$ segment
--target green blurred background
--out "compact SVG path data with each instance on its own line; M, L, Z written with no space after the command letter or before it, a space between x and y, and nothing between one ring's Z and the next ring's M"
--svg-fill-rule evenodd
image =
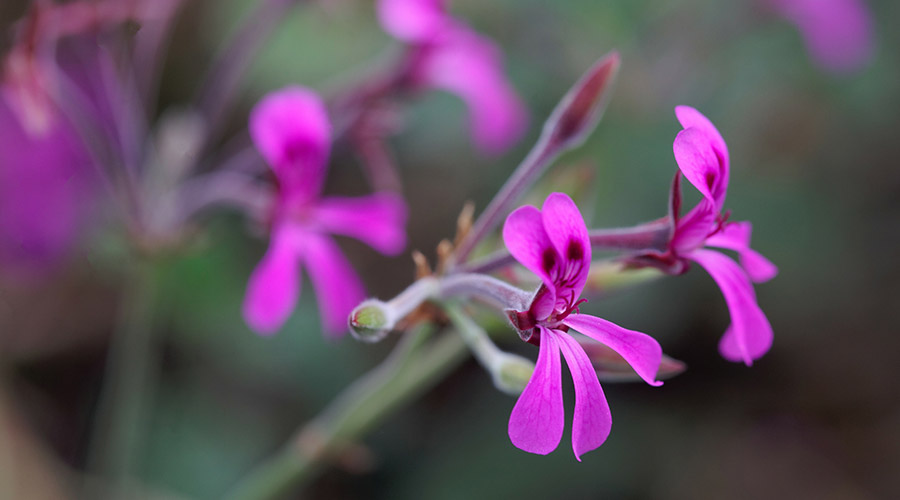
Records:
M563 157L549 176L588 166L593 178L576 199L593 226L629 225L664 216L674 164L670 146L679 128L673 106L687 103L708 114L729 143L733 169L728 203L733 219L754 222L754 247L781 267L778 278L756 289L777 336L772 351L750 368L721 360L715 346L729 319L716 284L699 269L590 302L584 310L657 337L668 354L686 362L689 370L657 389L641 384L604 384L615 422L608 443L576 463L565 436L557 452L545 457L520 452L509 443L505 427L515 399L497 392L479 366L471 360L430 393L383 424L364 441L367 451L354 468L331 467L304 492L315 498L419 499L494 498L900 498L900 285L900 113L900 2L872 0L878 52L868 68L848 76L831 76L813 65L794 26L767 14L755 1L541 0L457 0L452 11L505 48L508 73L533 114L529 134L517 148L499 157L487 158L471 149L464 107L452 96L431 92L404 109L404 129L392 139L410 207L410 247L431 256L439 240L452 235L456 216L466 199L483 207L536 138L539 126L561 95L593 61L615 47L624 61L615 93L602 123L584 147ZM140 478L154 488L190 498L217 499L256 462L276 451L298 425L316 414L340 389L383 359L394 339L375 346L323 339L311 287L306 283L299 308L279 336L261 339L246 328L239 313L245 282L267 244L237 213L213 216L200 246L167 262L162 276L156 336L162 363L139 454ZM76 470L85 463L87 440L121 288L120 254L93 240L62 273L41 284L0 283L0 324L8 399L39 445ZM301 6L282 22L248 74L239 110L229 115L229 129L240 132L250 107L263 93L293 82L324 90L352 78L359 65L399 48L377 27L371 3L345 0ZM245 0L189 1L176 26L163 80L161 108L190 99L207 63L253 3ZM412 282L414 269L408 255L387 259L355 241L340 241L375 297L388 298ZM353 154L336 151L327 191L353 195L368 190ZM0 6L0 27L21 15L21 1ZM517 346L511 329L508 348L535 356L529 346ZM573 399L570 384L564 381L569 416Z

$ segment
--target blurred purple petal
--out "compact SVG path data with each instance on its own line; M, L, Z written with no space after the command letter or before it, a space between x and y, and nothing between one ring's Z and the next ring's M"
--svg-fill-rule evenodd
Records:
M323 327L327 333L334 335L343 334L347 329L347 319L353 308L365 299L364 288L357 274L338 246L330 237L315 233L309 233L304 236L302 255L305 266L316 292Z
M372 195L352 198L346 197L330 197L322 198L315 208L315 220L326 232L354 237L366 243L383 254L396 255L405 248L406 238L405 227L408 213L405 202L400 196L392 193L378 193Z
M426 41L444 28L450 20L446 11L445 0L378 0L376 7L379 20L385 31L397 39L409 42L419 42Z
M4 99L0 97L0 266L26 274L38 272L59 261L73 245L82 227L86 215L91 176L88 157L73 131L62 120L54 119L45 130L35 133L27 131Z
M871 13L863 0L766 0L777 13L797 26L813 59L826 70L837 73L850 72L858 70L865 66L872 57L874 45Z
M246 322L253 330L262 335L273 335L286 321L295 306L300 293L301 279L300 274L299 249L302 241L306 236L303 232L289 226L283 226L274 230L268 251L252 273L249 281L243 305L243 314Z
M421 77L429 84L457 95L465 102L470 113L473 139L478 147L487 153L499 153L513 145L527 130L528 114L526 108L504 75L501 52L494 43L463 26L459 25L447 31L431 46L421 69Z
M331 125L323 102L317 94L308 89L294 86L268 94L253 109L250 116L250 134L256 146L278 176L284 197L306 200L319 195L326 171L331 139Z

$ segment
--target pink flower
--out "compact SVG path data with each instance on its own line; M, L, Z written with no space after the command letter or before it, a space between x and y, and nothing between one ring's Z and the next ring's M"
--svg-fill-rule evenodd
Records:
M699 190L704 198L686 216L679 217L681 198L679 176L673 185L671 215L674 223L674 230L667 253L642 255L636 260L653 261L665 268L683 270L691 260L703 267L716 282L722 291L731 315L732 322L719 343L720 354L730 361L743 361L748 365L765 354L771 347L773 336L771 325L757 303L752 282L762 283L772 278L778 273L777 267L760 254L750 248L751 226L750 222L727 222L727 215L721 215L729 180L729 153L724 140L713 124L695 108L680 106L674 110L683 128L673 143L674 156L682 174ZM734 250L738 253L740 265L721 253L706 247Z
M384 254L398 254L405 246L404 227L407 215L404 203L397 195L382 193L354 198L320 196L327 166L331 139L331 125L321 99L313 91L298 87L290 87L266 96L251 112L250 133L257 148L270 165L278 181L279 192L273 209L271 239L269 249L251 276L243 306L244 318L253 329L262 334L272 334L281 327L293 309L300 293L300 268L305 265L318 296L323 326L329 333L342 333L346 328L346 319L352 308L364 299L364 289L358 277L330 235L337 234L357 238Z
M385 31L398 39L416 46L421 50L413 71L414 84L441 89L457 95L466 103L470 113L473 140L480 149L492 153L503 151L519 139L526 130L527 110L504 75L501 50L492 41L478 34L462 23L450 17L443 0L380 0L377 6L379 18Z
M62 120L55 118L43 124L40 133L30 130L14 111L12 104L0 95L0 265L24 276L45 270L60 260L75 242L83 224L89 187L89 167L88 158L73 130ZM0 85L0 92L7 89Z
M837 73L858 70L871 59L873 48L871 15L863 0L766 0L769 6L780 15L796 25L803 37L810 53L815 61L825 69Z
M591 248L585 223L573 201L565 194L553 193L546 200L541 211L531 206L524 206L511 213L503 227L503 238L508 249L520 263L540 277L542 284L527 311L510 311L508 315L525 340L539 345L539 353L535 371L512 411L508 430L511 441L516 447L532 453L547 454L556 448L562 436L564 425L564 411L562 397L560 351L568 364L574 382L576 398L572 432L573 451L579 461L582 454L598 447L606 440L611 428L610 411L591 361L579 343L567 331L573 329L609 347L622 356L647 383L656 386L663 384L655 380L662 356L661 347L654 339L643 333L627 330L601 318L578 313L579 297L585 285L591 261Z

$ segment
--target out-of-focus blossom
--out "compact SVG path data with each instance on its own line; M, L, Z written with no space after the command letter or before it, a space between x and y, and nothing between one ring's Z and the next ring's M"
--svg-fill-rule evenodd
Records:
M680 217L681 193L678 175L673 185L671 215L674 225L674 230L666 254L650 253L636 257L635 262L652 262L669 269L684 270L689 261L696 262L708 272L721 289L730 312L732 322L720 341L719 350L726 359L733 361L743 361L748 365L765 354L771 347L773 336L771 325L758 305L752 282L761 283L773 278L778 272L777 267L750 247L751 226L750 222L728 222L722 211L729 180L729 154L725 141L712 123L696 109L680 105L675 112L683 128L674 141L673 150L680 172L703 194L703 199L686 216ZM712 247L737 251L740 261L740 265L722 253L705 247Z
M53 119L43 125L40 134L28 129L5 99L0 98L0 266L17 274L30 274L47 268L58 261L71 247L77 237L83 217L88 189L88 159L77 137L63 120Z
M861 69L872 57L873 45L872 18L864 0L764 0L774 11L797 26L813 59L823 68L836 73L849 72Z
M574 382L576 398L573 423L572 442L576 458L598 447L606 440L611 428L610 411L592 363L584 349L567 331L573 329L609 347L620 355L644 381L655 386L662 385L656 378L662 357L662 350L657 342L646 334L624 329L604 319L576 312L580 295L585 285L591 261L591 245L583 218L572 200L565 194L553 193L545 201L542 210L529 206L520 207L508 217L503 229L504 242L512 255L525 267L539 276L542 283L527 311L508 311L509 316L524 340L540 345L539 355L534 372L512 411L508 431L512 444L525 451L545 455L557 447L564 429L564 413L561 380L560 351L568 364Z
M331 125L322 101L313 91L299 87L290 87L267 95L253 110L250 117L250 133L256 146L271 167L278 181L278 194L273 206L271 239L269 249L250 278L243 308L245 320L258 333L271 334L279 329L291 313L300 294L300 268L304 265L317 293L324 329L331 333L342 333L346 328L347 317L353 307L364 299L364 289L357 275L330 235L337 234L354 237L385 254L397 254L405 247L405 204L397 195L384 193L354 198L320 196L327 169L331 138Z
M398 39L416 46L420 50L411 76L416 84L442 89L457 95L465 102L470 113L473 141L483 151L495 153L505 150L521 137L527 127L527 110L504 74L501 51L493 41L482 36L448 14L444 0L380 0L377 6L379 18L385 31Z

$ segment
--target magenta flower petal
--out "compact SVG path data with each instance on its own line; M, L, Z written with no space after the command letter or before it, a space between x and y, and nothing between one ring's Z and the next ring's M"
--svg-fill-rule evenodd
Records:
M531 453L546 455L558 447L564 428L564 412L561 382L561 364L559 354L560 346L554 333L541 326L541 336L539 353L535 369L528 383L514 406L509 421L508 432L511 442L518 448Z
M243 305L243 315L248 325L259 334L268 335L274 334L284 323L293 311L300 293L300 274L299 251L300 245L305 236L301 231L289 226L284 226L275 229L267 252L250 277Z
M444 0L379 0L376 6L377 13L380 23L386 32L398 39L409 42L419 42L426 41L444 28L449 21Z
M720 343L720 352L727 359L735 361L744 361L749 367L753 360L760 358L770 349L773 339L773 333L770 323L758 305L752 285L747 275L738 264L723 254L712 250L698 249L685 256L703 266L720 288L724 296L731 315L731 325Z
M423 64L421 77L429 84L457 95L465 102L470 113L473 139L478 148L489 153L498 153L508 148L521 137L527 128L528 114L524 105L504 75L501 53L494 43L460 24L445 32L439 40L435 42Z
M706 199L702 199L699 204L686 215L678 220L670 245L673 250L679 254L685 253L704 245L707 237L713 230L716 226L717 220L719 214L714 205Z
M724 226L721 231L708 238L705 243L710 246L729 249L738 252L741 264L753 282L760 283L767 281L775 277L779 269L770 261L750 247L752 227L751 222L734 222Z
M656 380L657 374L662 358L662 349L658 342L650 336L643 333L626 329L604 319L584 314L571 314L562 323L602 344L606 345L624 358L641 378L649 384L655 386L663 385L661 381Z
M324 104L319 96L312 91L301 87L289 87L267 95L252 109L249 126L250 134L256 146L278 177L283 196L290 198L310 199L319 194L324 179L330 147L331 126Z
M557 337L561 351L569 367L573 379L575 390L575 403L572 433L572 445L577 460L581 461L581 455L598 447L604 443L610 433L612 421L608 404L599 382L597 375L587 355L575 339L565 334L558 334Z
M504 223L503 232L503 239L506 246L515 259L528 269L540 277L543 282L555 293L555 288L550 275L559 263L560 258L547 233L541 211L532 206L523 206L512 212Z
M565 262L565 283L567 287L576 297L580 295L587 280L592 255L590 242L586 225L580 212L575 204L569 196L563 193L552 193L546 199L542 208L542 218L545 231L552 243L558 254Z
M675 108L676 117L684 129L692 128L696 128L705 132L710 136L713 146L722 156L725 163L729 163L729 154L728 149L723 137L713 123L704 115L693 107L684 105L680 105Z
M358 276L337 245L330 237L315 233L310 233L305 236L303 244L302 257L316 293L324 329L328 333L335 335L344 333L347 328L347 319L353 308L365 299L364 288Z
M92 179L89 167L89 159L74 131L62 120L55 116L41 131L30 131L0 94L0 266L22 278L31 278L39 276L57 264L75 244L86 220L90 199ZM6 89L0 86L0 93Z
M701 193L707 200L718 206L718 201L713 193L720 173L719 161L711 145L709 134L697 128L689 128L679 132L673 144L673 150L676 161L682 173Z
M858 70L870 60L873 52L872 21L870 12L863 0L767 0L776 12L796 25L803 37L809 51L815 61L825 69L834 72L846 72Z
M406 244L406 236L405 227L407 219L407 209L402 197L392 193L378 193L373 195L358 197L329 197L321 199L315 209L315 222L329 233L345 235L361 240L383 254L396 255L404 249Z

